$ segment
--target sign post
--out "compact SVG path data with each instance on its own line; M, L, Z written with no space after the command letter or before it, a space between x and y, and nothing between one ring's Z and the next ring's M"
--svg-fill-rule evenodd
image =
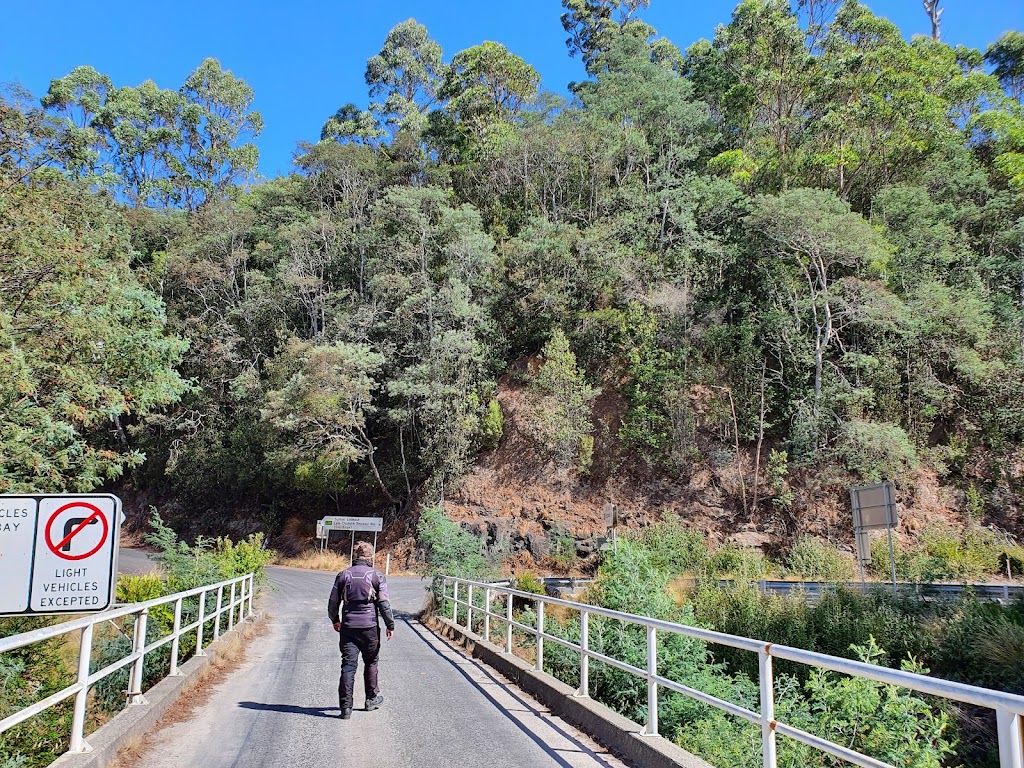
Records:
M326 549L327 539L331 531L335 530L344 531L350 531L352 535L350 545L350 563L354 554L354 539L356 531L374 532L374 559L376 555L377 535L383 529L383 517L331 516L327 516L318 523L318 532L322 524L324 535L324 545Z
M858 559L862 584L865 582L865 564L870 561L870 544L868 531L876 529L885 529L887 533L891 576L894 592L897 587L892 529L898 525L894 484L888 481L880 483L871 485L852 487L850 492L853 511L853 520L858 552Z
M53 495L27 494L23 495L0 495L0 579L5 586L0 595L0 615L85 613L104 610L110 605L114 591L117 548L122 513L120 499L110 495Z
M615 504L609 502L604 505L603 510L603 516L606 527L610 528L611 532L613 554L617 554L617 535L616 530L618 523L618 510Z

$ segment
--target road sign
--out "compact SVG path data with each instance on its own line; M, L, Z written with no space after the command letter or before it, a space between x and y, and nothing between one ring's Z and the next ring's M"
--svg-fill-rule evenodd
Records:
M875 529L884 529L887 533L891 575L894 591L896 587L896 573L892 529L898 525L894 485L888 481L864 486L851 487L850 491L853 514L854 529L858 553L858 561L862 584L865 579L865 567L871 560L868 531Z
M864 529L880 529L896 527L898 523L894 487L890 481L876 484L851 488L851 498L853 510L855 528Z
M329 516L322 519L324 526L330 530L359 531L367 531L378 532L382 531L383 523L383 517Z
M28 611L38 501L32 497L0 496L0 584L4 585L0 592L0 615L22 613Z
M46 495L0 496L0 583L5 584L0 601L0 614L47 613L83 613L103 610L110 605L116 571L116 557L122 513L120 500L112 495Z

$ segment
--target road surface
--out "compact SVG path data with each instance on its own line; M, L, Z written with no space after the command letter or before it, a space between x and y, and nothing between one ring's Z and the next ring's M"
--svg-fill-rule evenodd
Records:
M369 713L360 709L364 701L361 674L357 675L355 710L350 721L338 719L337 685L340 662L337 637L325 614L334 575L286 568L268 568L273 588L262 604L269 615L268 632L252 641L244 661L186 721L165 727L155 735L152 746L136 763L147 768L198 766L205 768L343 768L350 766L361 768L571 768L580 767L624 768L624 764L486 667L458 653L423 627L414 616L424 603L426 582L412 576L388 579L398 627L393 640L383 644L379 682L386 701L381 709Z
M159 565L149 557L148 553L142 550L122 547L118 550L117 564L119 574L138 574L145 573L159 569Z

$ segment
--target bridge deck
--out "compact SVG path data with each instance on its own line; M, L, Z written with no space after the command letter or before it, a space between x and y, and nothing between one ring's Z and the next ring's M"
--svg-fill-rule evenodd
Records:
M415 766L482 768L588 767L619 768L623 763L490 670L459 653L427 631L413 616L423 604L425 582L417 578L389 578L393 606L400 615L394 640L384 644L381 656L381 690L386 699L382 709L368 713L358 709L363 703L361 675L357 678L355 709L351 721L338 720L336 687L340 663L337 638L326 617L326 602L333 579L332 575L272 567L268 632L251 643L245 663L220 684L188 720L162 728L138 764L147 768L169 768L190 765L206 768L278 768L283 765L313 768L375 765L383 768Z

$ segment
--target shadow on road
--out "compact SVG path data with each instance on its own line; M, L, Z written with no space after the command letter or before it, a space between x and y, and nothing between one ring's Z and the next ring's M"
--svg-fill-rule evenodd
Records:
M243 701L238 704L239 707L253 710L268 711L297 714L318 717L337 718L338 707L303 707L294 705L282 704L271 704L247 701ZM336 714L329 714L331 712Z
M404 620L410 629L435 653L452 666L499 711L529 737L562 768L574 768L571 764L520 721L513 711L499 701L479 682L471 677L463 667L468 664L479 670L490 684L500 689L522 706L524 710L538 716L546 712L535 703L518 694L514 686L500 678L488 668L481 664L476 664L446 640L431 632L419 621L419 617L412 617ZM611 768L603 758L549 718L545 718L543 723L562 736L574 746L579 753L586 754L599 765ZM434 638L464 661L460 663L442 653L430 640Z

